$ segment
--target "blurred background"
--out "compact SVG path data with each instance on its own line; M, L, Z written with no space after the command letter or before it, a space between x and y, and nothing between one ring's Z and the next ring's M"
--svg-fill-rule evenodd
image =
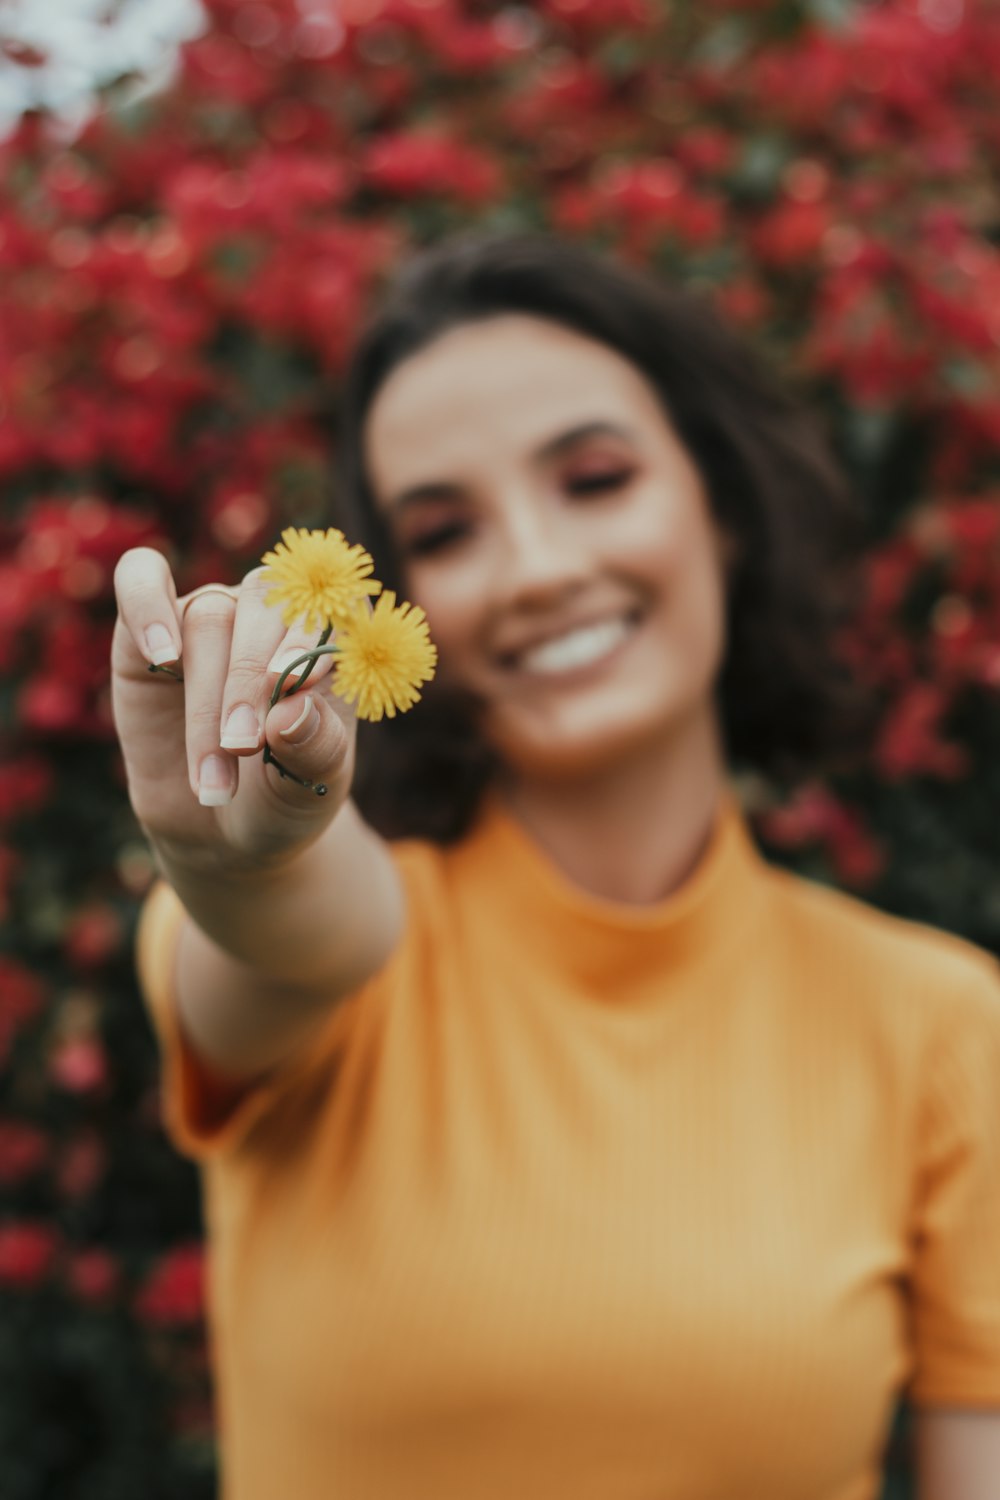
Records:
M818 412L869 518L865 606L842 645L855 670L877 687L884 712L869 763L846 776L790 786L748 784L755 831L771 859L887 909L959 933L1000 954L1000 15L987 0L563 0L0 0L0 1292L0 1492L5 1500L208 1500L216 1494L214 1415L205 1336L201 1206L195 1169L171 1150L160 1128L157 1057L132 970L133 921L154 869L128 804L107 688L115 561L128 546L149 545L166 552L182 592L210 579L237 582L285 527L331 524L331 421L344 364L368 304L406 251L465 225L551 228L590 241L698 290L739 326ZM913 1496L910 1414L901 1402L892 1428L884 1500Z

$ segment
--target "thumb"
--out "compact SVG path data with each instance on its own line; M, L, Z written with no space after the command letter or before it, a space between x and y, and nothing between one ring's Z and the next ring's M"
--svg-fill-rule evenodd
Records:
M281 699L269 711L264 722L264 734L271 753L292 776L281 778L281 790L297 806L317 795L311 787L300 786L292 777L327 786L331 796L338 789L346 790L352 773L356 735L356 719L352 709L329 692L327 684L318 684L312 688L297 691ZM280 774L275 770L272 775L277 779Z

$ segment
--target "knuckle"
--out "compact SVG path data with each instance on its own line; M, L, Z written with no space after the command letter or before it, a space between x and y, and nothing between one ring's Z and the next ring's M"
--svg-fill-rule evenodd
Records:
M206 734L216 736L221 720L221 714L218 706L209 703L189 705L187 715L187 721L189 736L203 738Z
M244 576L241 586L256 596L261 596L270 590L274 581L265 565L258 565L247 572Z
M186 621L193 619L200 624L207 624L213 627L230 626L235 614L236 602L221 594L212 592L201 595L193 599L185 606L184 615Z
M259 661L241 658L231 662L226 682L224 700L228 704L247 701L252 702L262 697L266 684Z

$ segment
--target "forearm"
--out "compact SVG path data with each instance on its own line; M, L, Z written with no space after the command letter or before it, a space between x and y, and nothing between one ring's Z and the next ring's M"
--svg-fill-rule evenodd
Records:
M378 947L385 924L375 914L395 907L400 899L386 847L364 823L351 802L347 801L322 835L302 851L283 860L200 864L189 852L159 838L148 838L158 867L201 932L233 959L250 967L260 982L321 993L344 989L373 965L372 941Z

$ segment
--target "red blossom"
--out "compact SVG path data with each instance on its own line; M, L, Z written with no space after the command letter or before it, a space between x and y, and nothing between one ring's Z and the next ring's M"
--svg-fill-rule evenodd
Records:
M106 1053L98 1038L90 1036L69 1038L57 1044L50 1053L48 1065L49 1073L56 1084L67 1093L85 1095L99 1093L105 1088L109 1077Z
M887 863L886 851L870 832L859 810L848 806L825 787L814 782L801 787L784 806L768 810L760 819L761 831L766 838L783 847L795 849L817 844L826 848L838 878L856 888L868 886L881 874Z
M1000 548L1000 490L988 494L956 502L941 510L941 519L948 536L957 548L977 554L991 551L997 553Z
M918 775L927 775L955 781L968 774L971 768L968 752L960 745L943 739L940 732L941 723L951 706L949 698L937 683L916 681L908 684L896 702L892 705L881 726L875 751L875 761L882 776L890 782Z
M656 13L648 0L544 0L544 7L560 22L587 35L623 28L630 30L642 30L655 23Z
M160 548L167 544L153 517L126 506L115 506L99 494L82 494L72 498L37 498L21 521L22 534L15 557L21 576L28 582L33 600L44 597L51 608L52 595L62 595L72 600L85 601L111 594L114 567L123 550L142 545Z
M629 245L640 252L656 237L669 233L690 245L702 246L718 240L724 224L724 211L720 201L694 191L687 184L683 173L673 160L647 160L636 162L617 162L604 167L598 174L594 191L604 211L621 221L629 237Z
M63 1146L54 1165L54 1184L56 1191L61 1198L72 1201L85 1197L97 1187L107 1169L108 1159L107 1147L101 1137L93 1130L78 1130Z
M6 822L20 816L27 815L44 805L50 795L53 784L53 772L50 764L39 755L26 752L13 759L0 764L0 821Z
M730 133L716 126L706 124L696 126L680 135L676 145L676 155L679 162L690 171L696 173L715 174L730 166L734 161L738 149L736 141Z
M887 543L866 559L866 608L868 612L880 617L895 613L900 608L917 577L923 560L919 542L915 538L903 536Z
M824 203L813 201L802 202L793 199L780 204L768 212L755 227L751 235L751 242L756 254L765 265L782 269L797 266L815 264L831 222L830 210Z
M45 1133L37 1127L26 1122L13 1119L2 1119L0 1123L0 1186L9 1188L17 1185L34 1174L49 1160L49 1141Z
M440 28L430 41L437 56L443 64L461 76L469 77L478 74L488 75L491 70L503 65L520 50L509 29L497 24L468 22L455 18L448 27Z
M22 1029L39 1015L44 1007L46 997L41 981L13 958L0 954L0 1067L5 1063L15 1038Z
M843 101L850 93L852 61L849 49L829 33L815 29L801 33L792 44L763 47L735 84L768 115L779 118L793 131L829 127Z
M168 1326L199 1322L205 1314L205 1275L203 1246L199 1243L176 1246L162 1257L138 1294L135 1305L136 1314L143 1322Z
M367 184L379 191L403 197L427 194L452 196L469 205L481 204L495 198L501 186L499 162L493 156L452 139L441 131L425 129L385 134L367 146L362 156L362 173Z
M0 1224L0 1286L19 1291L29 1290L44 1281L53 1265L60 1240L57 1232L50 1224L24 1220Z
M827 847L837 877L855 889L870 886L884 870L887 864L886 850L871 833L858 809L846 806L843 802L835 801L832 806L825 831Z
M14 880L23 865L23 857L21 853L8 845L0 844L0 921L8 921L10 914L10 895Z
M528 137L569 119L576 123L580 118L605 107L609 98L608 81L600 69L588 61L563 53L549 58L537 71L531 83L520 86L502 106L504 123L509 129Z
M810 783L801 786L783 806L766 810L760 817L761 832L771 841L785 848L798 848L821 839L830 825L836 804L832 793L821 785Z
M115 909L103 902L77 908L63 936L64 950L69 962L77 968L86 970L98 967L114 955L120 947L123 939L122 921Z
M736 325L754 326L762 323L770 311L771 303L767 293L759 283L748 278L737 278L716 289L715 300L723 316Z
M89 1304L105 1305L112 1301L119 1290L121 1281L121 1268L113 1255L98 1246L69 1252L63 1271L68 1291L82 1302Z
M25 729L45 735L66 735L74 733L82 727L87 715L85 693L79 685L67 680L36 676L22 687L17 701L18 721Z

